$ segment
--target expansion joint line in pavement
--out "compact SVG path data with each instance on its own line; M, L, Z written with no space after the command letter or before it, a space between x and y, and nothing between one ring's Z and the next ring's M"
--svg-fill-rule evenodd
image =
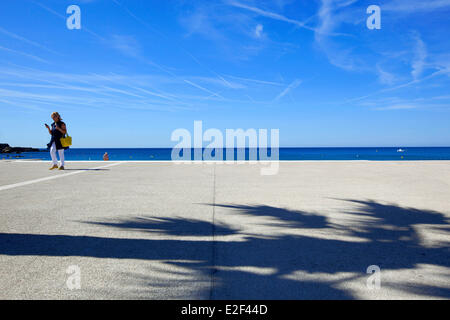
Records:
M212 257L211 270L210 289L209 300L212 300L215 284L215 274L217 273L216 264L216 246L215 235L216 231L215 222L215 204L216 182L216 165L214 162L213 169L213 184L212 215Z

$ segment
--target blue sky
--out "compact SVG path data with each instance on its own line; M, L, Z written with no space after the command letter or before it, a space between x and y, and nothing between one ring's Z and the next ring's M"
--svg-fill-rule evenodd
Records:
M77 147L172 147L176 143L170 141L171 132L179 127L193 130L193 120L202 120L204 128L280 129L280 146L450 146L450 43L448 35L450 28L450 0L359 1L349 0L284 0L262 1L236 0L201 1L111 0L17 0L0 2L0 141L16 146L44 147L49 138L43 123L51 123L50 112L59 111L66 123ZM67 6L77 4L81 10L81 31L66 28ZM366 25L368 6L374 4L381 7L381 30L369 30Z

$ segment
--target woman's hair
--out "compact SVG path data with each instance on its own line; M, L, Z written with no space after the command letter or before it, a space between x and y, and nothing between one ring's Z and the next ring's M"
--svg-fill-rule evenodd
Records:
M53 112L51 115L52 119L54 116L57 116L61 122L62 119L59 113L57 112Z

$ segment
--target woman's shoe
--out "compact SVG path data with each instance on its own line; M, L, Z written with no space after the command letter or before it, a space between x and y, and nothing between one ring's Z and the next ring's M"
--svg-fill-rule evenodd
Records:
M64 170L64 166L60 166L59 169L60 170Z
M58 168L58 166L57 165L53 165L50 169L49 167L49 170L53 170Z

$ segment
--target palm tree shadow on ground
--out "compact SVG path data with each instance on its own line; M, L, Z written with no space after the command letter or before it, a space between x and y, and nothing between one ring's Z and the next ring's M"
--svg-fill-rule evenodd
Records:
M443 213L369 201L339 199L355 204L358 209L347 212L358 221L358 228L347 228L330 223L324 215L263 205L216 204L212 206L232 208L233 214L258 217L270 217L273 224L288 229L318 229L329 232L345 230L348 236L358 238L358 241L336 240L332 238L283 234L266 237L242 234L240 229L223 224L215 225L207 221L181 218L149 217L98 222L86 221L104 227L141 232L145 235L149 232L174 236L189 236L189 239L159 240L145 238L137 239L78 236L0 233L0 255L69 256L160 261L183 269L189 273L211 278L211 283L199 292L199 297L215 299L351 299L355 296L343 286L346 281L362 278L361 285L365 285L367 267L376 264L383 270L414 270L421 264L450 268L448 241L448 220ZM149 269L148 274L124 273L122 279L126 284L135 281L145 290L164 290L168 287L177 285L166 278L157 280ZM408 293L435 297L450 298L447 282L441 287L389 283L385 284ZM439 245L425 246L415 227L418 223L438 226L445 235L444 240ZM241 235L241 240L225 239L206 240L199 238L212 234L226 236ZM337 273L349 273L343 278Z

